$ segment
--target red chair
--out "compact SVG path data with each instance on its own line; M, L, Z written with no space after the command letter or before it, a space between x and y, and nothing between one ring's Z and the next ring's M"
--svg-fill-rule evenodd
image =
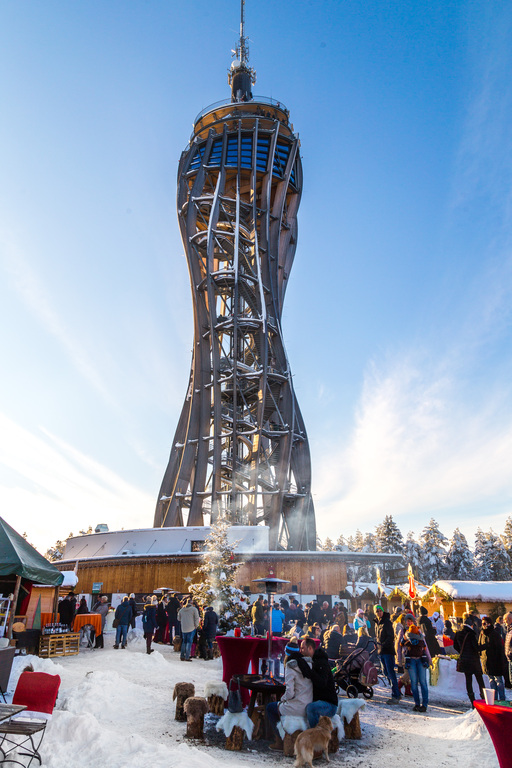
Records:
M25 705L27 709L19 716L5 723L0 724L0 752L3 762L10 762L29 768L34 758L41 762L39 751L45 732L47 721L53 712L61 681L61 676L35 672L23 672L19 678L13 698L13 704ZM18 759L6 757L11 752L21 747L28 751L20 751L19 755L31 757L27 766ZM16 736L22 736L21 740L17 741Z

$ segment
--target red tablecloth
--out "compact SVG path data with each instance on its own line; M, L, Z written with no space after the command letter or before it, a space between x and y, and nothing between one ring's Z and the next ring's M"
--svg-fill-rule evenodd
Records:
M267 658L268 650L268 639L258 638L254 638L257 644L256 645L251 656L251 672L256 675L259 671L259 659L263 658ZM276 658L282 656L285 648L290 638L273 636L272 641L271 658Z
M491 738L497 755L500 768L512 768L512 708L506 706L492 705L487 705L483 700L477 700L474 702L477 710L482 718Z
M253 637L240 638L221 636L217 636L216 639L222 657L223 667L223 680L228 686L233 675L240 674L247 674L251 658L254 651L260 641ZM242 698L244 705L248 704L250 697L250 692L246 689L241 689Z

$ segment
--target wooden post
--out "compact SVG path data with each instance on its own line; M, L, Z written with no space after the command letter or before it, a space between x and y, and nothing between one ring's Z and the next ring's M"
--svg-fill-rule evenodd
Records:
M286 732L283 741L283 752L284 756L290 757L294 757L294 752L295 742L298 736L302 731L298 730L291 734Z
M21 583L21 576L17 576L13 599L10 607L9 618L9 623L8 627L7 636L10 640L12 637L12 628L14 621L15 612L16 606L18 600Z
M240 751L242 748L245 731L238 726L234 726L232 730L230 736L226 737L225 749L233 751Z
M224 714L225 704L224 699L220 696L212 695L207 698L210 713L221 716Z
M353 740L362 738L360 722L359 712L356 712L349 724L344 717L345 739L349 739Z

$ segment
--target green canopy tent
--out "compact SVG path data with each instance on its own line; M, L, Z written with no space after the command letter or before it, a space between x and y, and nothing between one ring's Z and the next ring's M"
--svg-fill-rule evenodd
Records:
M15 577L14 595L10 609L8 637L12 636L12 626L15 609L18 599L22 579L26 579L33 583L41 584L58 587L62 584L64 576L57 568L48 561L4 520L0 516L0 577Z

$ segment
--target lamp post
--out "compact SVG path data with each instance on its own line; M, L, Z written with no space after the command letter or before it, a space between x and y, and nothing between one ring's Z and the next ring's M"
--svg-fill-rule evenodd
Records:
M268 647L268 659L271 659L272 639L272 609L273 611L272 595L276 593L280 584L289 584L291 581L280 579L275 577L274 573L271 568L268 575L269 576L251 580L254 582L260 583L265 586L265 590L268 596L269 605L270 609L269 618Z

